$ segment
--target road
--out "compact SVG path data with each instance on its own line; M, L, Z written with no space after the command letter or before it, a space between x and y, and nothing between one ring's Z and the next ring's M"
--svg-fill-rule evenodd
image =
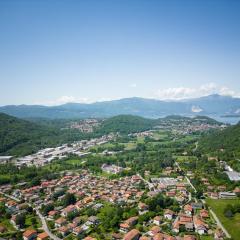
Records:
M4 196L13 200L17 202L20 202L20 199L17 198L12 196L0 191L0 194L4 195Z
M154 188L154 185L145 179L138 173L137 174L141 179L143 182L147 184L150 191L152 190L156 192L158 191Z
M230 234L228 232L224 227L220 221L219 219L211 208L209 208L210 212L211 213L219 228L223 229L222 230L225 234L227 238L231 238ZM186 175L185 177L186 179L196 194L196 189L192 184L190 180ZM182 170L178 163L176 162L175 162L180 171L182 171ZM203 203L204 204L206 203L205 200L201 200Z
M43 230L48 234L51 239L56 240L62 240L53 234L52 233L48 228L46 221L42 214L40 213L38 209L34 208L31 204L27 203L29 206L33 207L33 208L36 212L36 213L40 219L41 221ZM5 197L9 198L18 202L20 202L20 199L17 198L7 194L0 191L0 194L4 195Z
M231 238L231 236L222 224L217 216L213 210L209 207L209 210L211 214L216 222L219 228L223 229L222 230L225 234L227 238ZM206 203L205 200L201 200L203 203L204 204Z
M54 235L48 228L46 221L44 217L39 211L40 210L35 209L36 211L36 213L40 219L42 223L42 227L44 231L48 234L51 239L56 240L61 240L61 239Z
M185 177L187 181L194 191L196 194L197 190L196 189L192 184L189 178L185 175ZM181 172L182 170L178 162L175 162L176 165Z

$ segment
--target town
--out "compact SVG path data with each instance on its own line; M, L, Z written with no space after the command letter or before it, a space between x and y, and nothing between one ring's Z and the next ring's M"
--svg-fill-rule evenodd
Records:
M83 141L55 148L41 150L35 154L14 160L7 160L20 168L24 166L36 166L40 168L55 162L63 163L69 153L87 163L89 156L101 156L106 159L106 163L100 164L99 168L103 173L93 173L86 165L84 169L74 169L62 171L58 177L51 180L41 179L40 183L29 187L27 183L22 182L17 185L7 184L0 186L2 208L10 217L9 223L14 229L22 234L24 240L43 239L83 239L87 240L94 239L155 240L159 239L168 240L197 240L208 235L211 239L220 240L229 237L228 233L217 220L215 214L209 209L205 200L197 197L195 188L191 182L195 179L194 172L182 165L181 159L187 157L186 150L172 166L164 167L160 175L153 175L148 169L141 173L129 174L133 169L129 166L122 167L107 160L112 158L112 154L101 154L107 152L110 145L118 141L118 135L110 134L97 139L92 139L88 141ZM205 188L203 195L211 199L236 199L240 191L238 187L232 192L227 191L227 186L215 186L209 182L208 178L202 177L201 181ZM146 137L155 140L163 137L170 139L162 130L152 130L128 135L129 140L143 141ZM185 137L186 133L180 133L176 134L175 129L171 129L176 143L179 136ZM114 156L117 160L121 155L129 152L129 150L120 150ZM1 233L7 232L7 228L2 224ZM102 150L99 154L94 153L97 148ZM199 131L199 127L195 127L195 132ZM115 218L114 223L110 221Z

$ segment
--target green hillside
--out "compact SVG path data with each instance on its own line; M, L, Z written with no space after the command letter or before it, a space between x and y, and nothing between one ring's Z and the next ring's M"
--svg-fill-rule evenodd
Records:
M0 116L0 154L3 155L7 154L20 156L30 154L42 148L55 146L60 144L65 143L71 142L83 139L88 139L92 137L98 137L102 135L107 134L111 132L119 132L125 134L133 132L137 132L146 130L152 128L153 124L153 120L145 119L140 117L124 115L118 116L112 118L106 119L100 127L93 133L89 134L83 133L76 129L71 129L61 130L62 124L67 124L67 121L60 124L59 123L60 120L52 120L51 122L43 123L43 120L39 121L34 120L34 122L29 121L20 119L1 113Z
M197 118L187 118L172 116L160 119L148 119L137 116L129 115L121 115L105 119L99 127L92 133L83 133L76 129L67 129L65 128L71 120L45 120L41 119L25 120L16 118L2 113L0 116L0 154L3 155L9 154L10 155L17 155L19 156L33 153L42 148L56 146L60 144L76 141L83 139L87 139L95 137L99 137L106 134L120 132L118 133L125 134L139 132L152 129L158 125L173 121L174 123L184 121L192 122L195 121L206 122L206 119L201 117Z
M20 156L30 154L42 148L55 146L59 144L64 143L70 142L81 139L87 137L82 133L78 131L70 130L65 130L63 131L53 125L49 126L28 121L20 119L1 113L0 116L0 154L3 155L7 154L12 155L16 155Z
M23 155L35 151L40 147L47 145L51 143L49 136L57 135L57 131L54 129L46 128L42 126L23 120L12 117L5 114L0 114L0 152L1 154L5 153L10 154L18 154Z
M240 160L239 162L240 156L240 123L236 124L238 125L231 126L221 131L216 131L208 134L201 138L199 142L199 147L200 151L207 153L209 153L212 155L218 156L220 160L223 160L229 162L236 170L240 170Z
M100 132L104 134L111 132L117 132L125 134L143 131L148 130L153 128L154 124L154 120L144 118L136 116L128 115L120 115L105 120L101 126L98 130L98 132Z

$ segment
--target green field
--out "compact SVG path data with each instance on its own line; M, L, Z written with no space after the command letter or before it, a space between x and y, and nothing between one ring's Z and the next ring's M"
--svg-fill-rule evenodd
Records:
M208 236L202 235L204 236L200 236L200 240L214 240L214 237L212 236Z
M128 143L120 143L123 144L125 146L125 150L130 150L135 149L137 145L136 142L129 141Z
M82 164L83 160L81 159L72 159L65 161L69 164L78 165L78 164Z
M0 221L0 226L4 226L7 230L8 231L15 231L15 229L12 224L11 224L9 219L2 219L2 221Z
M235 216L231 218L228 218L224 216L224 208L229 204L240 204L240 200L239 199L227 200L223 199L219 200L211 199L207 199L206 201L207 203L213 210L216 214L220 220L221 222L227 230L234 240L238 240L240 235L240 214L235 214Z

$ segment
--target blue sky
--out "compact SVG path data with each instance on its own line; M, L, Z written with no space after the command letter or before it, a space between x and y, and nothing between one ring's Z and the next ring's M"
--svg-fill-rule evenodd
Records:
M79 102L88 102L136 96L149 98L174 99L193 97L215 93L219 93L227 95L240 96L240 0L205 0L201 1L189 0L138 0L80 1L68 0L52 1L0 0L0 84L1 88L0 105L11 104L59 104L70 101Z

